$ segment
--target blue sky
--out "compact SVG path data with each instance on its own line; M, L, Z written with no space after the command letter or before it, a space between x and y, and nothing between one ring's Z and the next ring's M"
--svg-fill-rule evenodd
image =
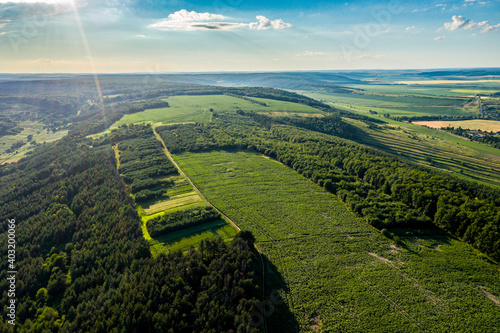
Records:
M284 1L214 0L210 1L154 0L139 1L133 0L16 0L10 1L0 0L0 72L70 72L77 73L100 72L152 72L246 71L437 68L464 67L500 67L500 0L422 1L417 2L401 1Z

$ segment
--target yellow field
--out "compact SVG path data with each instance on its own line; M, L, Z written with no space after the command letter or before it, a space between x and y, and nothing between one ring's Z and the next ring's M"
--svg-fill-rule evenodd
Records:
M450 83L454 84L475 83L500 83L500 80L420 80L416 81L398 81L394 83L401 84L413 85L416 84L446 84Z
M495 90L490 90L472 89L454 89L450 91L452 92L456 92L461 93L474 95L479 94L490 94L496 92Z
M442 127L453 127L457 128L460 127L464 129L478 130L498 132L500 131L500 121L488 120L467 120L465 121L423 121L413 122L413 124L424 125L429 127L438 129Z
M203 201L195 191L175 196L167 200L156 203L147 208L144 209L144 212L148 215L154 214L163 211L183 206L196 202Z

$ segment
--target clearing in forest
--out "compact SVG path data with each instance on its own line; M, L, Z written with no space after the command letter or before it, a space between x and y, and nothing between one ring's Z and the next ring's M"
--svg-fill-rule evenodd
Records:
M367 332L374 331L397 332L495 331L500 325L500 313L497 306L476 285L481 285L493 295L500 295L500 271L475 255L468 245L435 230L418 236L418 246L415 237L401 235L403 245L396 250L390 241L350 213L336 197L289 168L251 152L214 151L207 153L186 153L173 155L176 162L208 200L230 218L243 230L251 230L255 236L257 244L283 278L276 282L276 276L271 273L266 280L267 288L284 289L283 296L299 323L301 331L311 331L311 318L321 318L321 329L325 331L346 332ZM267 322L269 332L288 331L287 321L275 318L270 313ZM435 251L437 244L442 251ZM226 169L230 161L231 171Z
M126 115L121 119L111 126L111 128L116 128L123 124L138 123L154 123L159 124L190 123L194 122L201 123L206 123L210 121L212 116L212 112L226 112L231 111L235 112L239 110L246 112L267 112L320 114L323 112L310 106L289 102L258 98L249 98L245 99L224 95L201 95L197 96L172 96L165 99L171 107L164 108L144 110L146 111Z

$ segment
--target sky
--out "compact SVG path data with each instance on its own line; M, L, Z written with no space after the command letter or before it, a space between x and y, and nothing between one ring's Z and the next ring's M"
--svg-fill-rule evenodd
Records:
M122 73L127 72L158 73L181 72L258 71L383 69L410 69L500 67L500 0L373 1L221 0L199 1L165 0L0 0L0 73Z

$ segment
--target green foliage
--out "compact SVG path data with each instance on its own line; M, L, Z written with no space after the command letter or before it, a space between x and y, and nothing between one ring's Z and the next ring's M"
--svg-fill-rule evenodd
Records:
M440 129L449 132L453 134L465 137L471 140L487 144L493 147L500 149L500 137L498 133L489 132L480 130L474 130L458 128L450 127L444 127Z
M281 125L273 125L269 131L250 121L248 115L222 115L208 126L189 126L185 125L157 128L171 152L190 151L204 151L215 149L252 148L291 167L304 176L319 184L327 183L331 191L339 196L350 208L354 213L364 217L367 222L378 228L428 228L435 225L463 239L500 262L500 242L493 240L499 238L500 220L500 191L492 188L461 180L442 173L391 157L379 151L335 137Z
M319 317L324 331L342 332L403 331L408 332L431 331L494 331L500 323L498 308L477 286L484 286L493 295L500 295L499 273L496 267L478 258L469 246L437 229L390 229L392 240L388 240L350 213L336 197L291 169L253 152L237 151L214 151L201 153L185 153L173 155L176 161L210 202L216 206L242 229L252 231L262 255L275 265L278 275L266 266L266 290L280 286L287 304L300 325L298 329L289 325L290 317L281 316L277 309L267 319L268 332L310 331L312 319ZM306 145L296 149L304 155ZM387 319L381 329L381 318Z
M48 298L48 292L46 288L40 288L37 293L36 295L36 299L37 305L42 307L46 305Z
M236 236L230 245L221 240L204 242L201 250L193 250L151 258L146 241L142 238L139 219L123 182L117 171L114 151L107 146L92 148L83 143L84 137L68 136L53 144L47 144L35 150L33 154L4 171L0 178L0 213L2 233L6 235L8 219L16 219L16 267L19 267L16 285L16 330L20 332L61 332L76 331L85 332L142 331L161 332L165 331L192 332L246 331L250 324L250 315L262 293L254 275L259 265L251 244ZM8 261L0 263L0 288L7 290L6 272ZM4 296L0 301L0 307L5 308L10 298ZM0 237L0 246L7 249L7 237ZM1 328L6 328L4 316Z
M168 213L148 220L147 225L150 236L155 237L163 234L182 229L221 219L221 215L215 210L209 206L202 208L196 208Z
M150 125L143 124L135 125L132 124L128 126L124 125L118 129L112 131L109 136L109 141L117 144L119 152L119 171L126 183L130 184L132 193L158 186L172 184L172 180L159 178L163 177L178 174L177 169L166 156L159 141L155 137ZM148 198L158 197L164 194L160 189L155 191L143 192L138 195L138 201L148 200Z

